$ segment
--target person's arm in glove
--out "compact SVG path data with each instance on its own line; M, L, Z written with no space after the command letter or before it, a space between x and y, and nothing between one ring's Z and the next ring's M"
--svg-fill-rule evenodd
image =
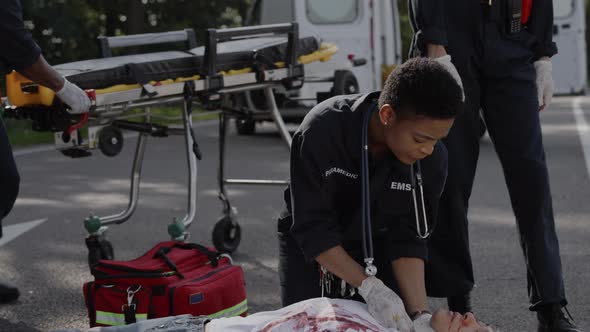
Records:
M91 106L91 102L89 98L83 90L68 81L63 77L48 64L41 54L38 59L34 64L19 71L23 75L38 84L46 87L56 92L56 94L60 100L69 106L68 112L74 114L84 113L89 111Z
M395 328L402 332L407 332L411 331L411 321L406 312L404 304L400 297L375 277L367 277L362 266L355 261L344 249L342 246L337 246L323 252L316 257L316 261L326 269L352 286L358 289L359 293L364 299L368 306L369 313L382 325L389 328Z
M456 68L452 62L451 56L447 54L445 48L441 45L432 44L428 44L426 48L427 56L433 59L442 65L451 75L454 78L461 89L463 94L463 101L465 100L465 96L462 82L461 78Z
M536 73L536 79L537 93L539 104L539 111L544 110L550 103L552 99L554 91L554 83L552 75L552 63L549 57L543 57L538 60L534 62L534 65Z
M413 327L413 332L436 332L431 325L432 314L428 313L424 313L414 319L412 327Z

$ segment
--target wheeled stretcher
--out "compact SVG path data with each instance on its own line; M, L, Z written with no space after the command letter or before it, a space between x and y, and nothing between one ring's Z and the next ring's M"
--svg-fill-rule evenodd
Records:
M109 216L91 216L84 221L89 235L86 240L89 251L89 263L91 267L99 259L113 259L113 247L104 237L108 225L124 223L131 217L137 206L141 169L147 136L162 137L181 134L185 139L185 149L188 165L188 211L182 220L174 221L168 228L169 235L176 240L183 240L188 236L187 229L196 216L197 160L202 158L192 129L193 104L200 104L203 108L220 110L219 179L219 197L223 203L223 215L214 228L213 241L218 250L230 252L236 249L240 241L240 231L235 212L228 200L225 185L229 183L252 184L284 184L286 181L244 180L226 180L223 173L227 119L243 111L231 104L231 95L256 90L263 90L271 115L289 148L290 138L274 98L274 89L298 90L303 84L305 64L316 61L327 61L338 50L334 45L322 44L315 38L299 38L297 23L228 29L208 29L205 46L191 48L188 52L174 51L110 57L110 48L133 46L183 40L194 46L194 33L190 30L160 34L149 34L103 39L103 58L56 65L54 69L87 92L94 104L91 112L81 115L71 115L50 90L32 83L15 72L7 76L7 98L5 117L32 120L33 130L54 132L57 147L64 154L73 157L89 156L91 150L98 148L107 156L115 156L121 151L123 139L122 130L131 130L139 133L132 170L129 202L125 211ZM152 123L150 106L182 102L182 128ZM125 111L134 108L144 109L142 121L129 121ZM88 134L84 138L81 129L88 127Z

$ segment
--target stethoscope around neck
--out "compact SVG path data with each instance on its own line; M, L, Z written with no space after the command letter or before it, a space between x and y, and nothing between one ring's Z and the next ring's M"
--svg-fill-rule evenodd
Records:
M365 272L368 276L375 276L377 272L377 267L373 264L374 260L371 221L370 196L369 163L368 129L371 117L377 106L375 105L368 110L363 115L361 164L362 208L362 226L363 248L364 260L366 265ZM411 186L415 216L417 237L421 239L425 239L432 235L428 225L424 198L423 181L419 160L416 163L410 166ZM418 196L417 192L419 192L420 210L418 206Z

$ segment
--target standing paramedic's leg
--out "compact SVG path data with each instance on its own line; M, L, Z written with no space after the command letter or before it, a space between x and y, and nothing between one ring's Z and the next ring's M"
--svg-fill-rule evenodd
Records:
M468 204L472 189L479 152L479 142L481 129L480 108L479 59L471 42L458 39L449 40L448 50L462 79L465 97L464 110L456 119L447 137L443 141L448 151L448 173L444 190L439 202L438 215L436 227L429 241L429 260L426 266L426 282L428 295L434 297L447 297L449 309L456 312L465 313L471 310L469 294L474 285L474 277L469 246L468 227Z
M11 210L18 194L20 178L16 166L4 124L0 115L0 200L0 238L2 234L2 228L1 221ZM0 281L0 303L4 303L14 301L19 297L19 290L13 285L6 282Z
M539 319L539 331L579 331L564 315L561 308L567 304L564 288L558 240L556 235L549 182L540 124L535 69L530 61L532 54L525 44L527 31L509 38L489 26L486 43L486 62L485 66L486 85L482 101L484 116L489 132L502 165L513 209L517 222L521 246L524 253L527 271L528 291L531 305L530 309L536 311Z

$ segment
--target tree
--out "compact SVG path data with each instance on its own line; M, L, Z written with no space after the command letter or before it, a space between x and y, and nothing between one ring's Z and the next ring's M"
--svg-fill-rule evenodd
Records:
M195 29L198 41L203 40L205 29L215 27L231 27L241 25L252 0L233 0L215 1L193 0L101 0L93 1L71 0L22 1L26 24L41 47L45 56L49 62L54 64L94 58L100 55L96 37L103 35L107 36L178 30L190 27Z

